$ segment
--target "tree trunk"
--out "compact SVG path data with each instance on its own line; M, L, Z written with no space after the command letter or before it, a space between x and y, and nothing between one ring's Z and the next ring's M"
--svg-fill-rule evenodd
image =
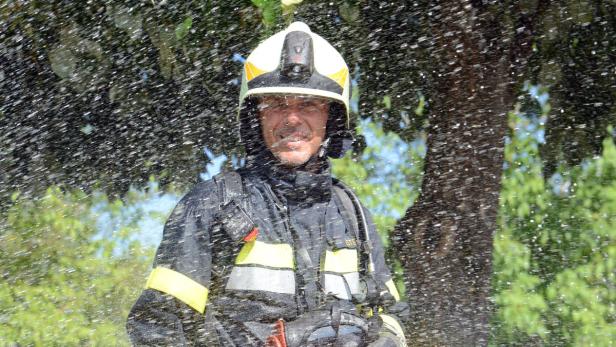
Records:
M431 54L435 67L433 75L435 91L431 98L425 171L420 198L401 220L395 230L395 243L409 280L408 296L411 306L409 341L410 346L485 346L488 342L489 328L492 243L496 227L508 110L512 109L517 89L530 49L530 26L516 32L507 27L504 17L508 9L480 5L470 1L441 1L431 8L430 29L433 35Z

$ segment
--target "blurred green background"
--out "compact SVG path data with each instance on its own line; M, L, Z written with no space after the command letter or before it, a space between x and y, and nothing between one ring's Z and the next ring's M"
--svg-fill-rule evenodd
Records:
M495 346L610 346L614 342L616 307L616 146L607 139L602 155L587 160L580 166L560 170L553 180L545 182L537 150L543 129L541 116L512 112L501 195L499 224L494 243L493 301L496 305L491 328L491 344ZM132 190L124 200L111 200L101 193L87 195L77 189L66 193L52 186L40 199L22 199L16 193L0 238L0 272L3 278L0 288L0 338L4 345L14 343L21 345L128 345L124 324L128 311L142 289L150 268L155 247L152 241L160 238L163 222L170 210L168 202L165 213L145 211L146 202L160 200L161 192L153 181L148 190ZM408 145L393 133L384 132L377 122L362 122L362 130L367 136L369 145L360 157L350 155L334 162L334 174L352 186L373 214L385 244L389 245L388 232L407 208L406 203L418 195L424 149L421 140ZM176 200L182 193L170 190L165 194ZM404 292L403 280L397 283ZM157 222L144 224L143 219Z
M354 89L353 107L367 145L334 162L334 174L350 185L373 214L386 247L392 244L388 234L420 192L432 90L434 41L429 32L430 1L286 1L270 0L196 1L5 1L0 1L0 283L0 346L128 346L124 325L128 311L143 288L164 223L174 204L200 176L204 178L238 163L238 143L232 135L237 103L238 77L243 57L264 37L294 19L304 19L335 44L347 58L359 86ZM494 238L490 340L491 346L613 346L616 340L616 152L614 143L616 119L616 3L612 1L524 1L491 3L489 11L500 11L509 39L523 33L535 18L530 59L520 62L520 94L509 115L498 223ZM387 254L402 293L405 288L401 268L390 247ZM541 8L541 20L528 15Z

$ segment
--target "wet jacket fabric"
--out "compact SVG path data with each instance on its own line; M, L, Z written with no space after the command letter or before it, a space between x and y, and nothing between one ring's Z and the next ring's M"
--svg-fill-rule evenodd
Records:
M239 169L244 196L235 200L241 208L232 216L225 214L228 209L223 209L224 189L214 179L200 183L180 200L166 223L161 243L156 253L153 268L145 289L131 310L127 324L127 331L134 345L148 345L181 346L185 345L230 346L261 346L270 333L272 324L281 318L289 322L306 312L319 309L336 302L344 310L356 313L365 298L362 267L363 258L357 234L347 218L343 218L344 209L334 193L328 162L315 171L288 170L277 166ZM378 287L399 300L384 258L383 249L368 212L364 208L373 242L371 249L375 279ZM403 338L397 314L408 307L397 302L380 310L384 330Z

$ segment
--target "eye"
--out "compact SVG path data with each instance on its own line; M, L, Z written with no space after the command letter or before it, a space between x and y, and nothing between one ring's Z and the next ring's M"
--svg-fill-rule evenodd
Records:
M284 110L286 106L284 103L278 102L273 101L273 102L262 103L257 106L258 110L261 111L282 111Z
M313 101L305 101L307 102L303 102L301 106L304 111L307 112L313 113L318 112L322 109L321 104Z

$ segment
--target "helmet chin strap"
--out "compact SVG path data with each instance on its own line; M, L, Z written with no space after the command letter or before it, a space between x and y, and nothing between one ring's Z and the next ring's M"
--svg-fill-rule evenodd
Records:
M322 158L326 156L330 142L330 137L327 137L322 143L317 154L318 158Z

